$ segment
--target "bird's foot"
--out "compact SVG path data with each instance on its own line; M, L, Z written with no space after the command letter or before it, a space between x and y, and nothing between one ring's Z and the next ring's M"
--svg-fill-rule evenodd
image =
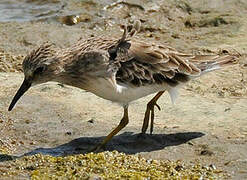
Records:
M154 109L155 105L159 110L161 110L160 106L155 102L157 101L151 101L147 104L147 108L145 113L144 120L142 128L142 134L145 134L148 127L149 122L150 118L151 115L150 130L150 134L154 133L153 132L154 118Z

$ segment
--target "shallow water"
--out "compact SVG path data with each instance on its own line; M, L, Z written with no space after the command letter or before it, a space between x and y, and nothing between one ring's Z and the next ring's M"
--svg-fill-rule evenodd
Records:
M10 0L1 0L0 3L0 22L5 22L18 21L16 22L30 21L53 17L58 15L62 12L61 11L65 5L62 1L54 0Z
M57 23L69 25L79 24L77 23L82 22L88 22L91 16L95 16L95 14L100 13L103 18L102 10L106 7L113 2L108 0L99 1L87 0L83 1L71 0L68 1L64 0L0 0L0 22L12 22L41 21Z

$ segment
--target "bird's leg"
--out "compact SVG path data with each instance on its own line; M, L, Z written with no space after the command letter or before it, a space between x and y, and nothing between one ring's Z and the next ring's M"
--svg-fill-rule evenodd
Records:
M145 134L148 127L150 117L150 113L151 111L151 116L150 129L150 133L151 135L153 131L154 115L154 106L155 106L160 110L161 110L160 106L156 103L157 101L165 91L161 91L159 92L148 102L144 118L142 129L142 134Z
M93 149L93 151L97 152L103 147L111 140L114 135L115 135L127 125L129 121L128 112L128 106L125 106L124 109L124 113L123 117L120 122L118 126L105 138L102 142Z

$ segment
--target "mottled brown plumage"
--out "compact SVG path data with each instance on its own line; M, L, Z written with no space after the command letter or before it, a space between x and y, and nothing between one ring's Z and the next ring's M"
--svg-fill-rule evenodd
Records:
M83 89L93 93L101 97L123 105L124 109L124 115L120 123L95 150L98 150L103 146L128 123L128 106L130 102L155 92L159 93L148 103L143 125L142 129L142 133L146 132L151 115L151 125L150 132L152 133L153 129L154 111L154 105L160 109L156 102L166 89L170 94L172 99L175 98L177 88L189 81L206 73L234 63L238 59L238 55L198 55L186 54L179 52L172 48L158 43L149 43L141 41L133 36L140 30L140 22L136 21L133 25L123 26L124 32L121 38L103 37L94 37L87 39L81 39L74 45L65 49L57 49L52 45L45 43L27 55L23 62L23 68L25 76L24 82L14 98L9 108L11 110L20 97L33 85L47 82L48 81L55 81Z

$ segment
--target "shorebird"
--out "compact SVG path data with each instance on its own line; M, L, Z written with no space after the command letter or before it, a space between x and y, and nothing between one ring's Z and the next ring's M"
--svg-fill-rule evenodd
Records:
M173 102L177 96L177 90L186 83L207 73L235 63L238 58L237 55L224 54L208 55L196 55L179 52L175 49L158 43L144 42L133 36L140 30L141 22L136 20L134 23L123 27L124 31L121 38L105 37L93 37L86 39L81 39L75 44L68 48L62 49L56 49L53 44L45 43L36 49L32 51L24 58L22 66L25 77L23 82L13 99L8 109L10 112L21 96L32 86L50 81L54 81L83 89L103 98L119 104L123 107L124 111L123 116L119 124L94 150L99 150L115 135L127 125L129 121L128 112L128 105L133 101L153 93L157 93L147 105L142 128L142 133L146 133L150 121L150 132L152 135L154 120L154 106L159 108L157 101L162 95L167 90Z

